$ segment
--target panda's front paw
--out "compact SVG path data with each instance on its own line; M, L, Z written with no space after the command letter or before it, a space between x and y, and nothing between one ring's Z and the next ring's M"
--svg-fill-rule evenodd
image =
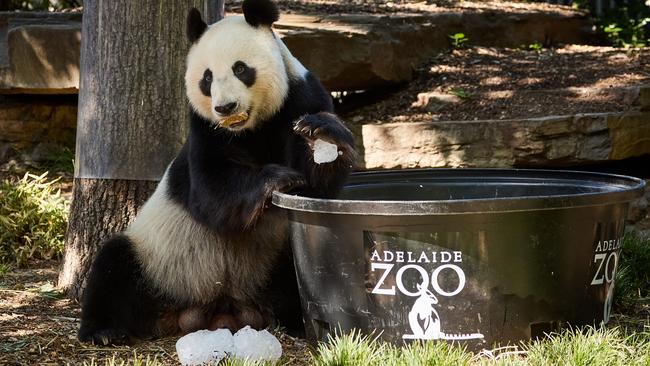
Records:
M262 169L262 173L264 181L264 186L262 194L265 199L270 199L274 191L287 192L305 185L306 181L302 174L290 168L284 166L273 164L269 164Z
M288 192L306 185L306 180L302 174L290 168L275 164L268 164L263 167L260 173L260 178L261 184L255 192L245 200L246 204L241 217L244 223L244 229L248 229L254 225L269 206L274 191Z
M130 338L127 332L123 330L113 329L104 329L91 332L85 332L81 331L78 336L78 337L81 342L86 342L104 346L109 345L123 345L132 343Z
M306 139L312 148L315 141L319 139L335 145L345 154L354 151L354 140L352 134L334 114L326 112L320 112L320 113L305 115L294 123L294 132Z

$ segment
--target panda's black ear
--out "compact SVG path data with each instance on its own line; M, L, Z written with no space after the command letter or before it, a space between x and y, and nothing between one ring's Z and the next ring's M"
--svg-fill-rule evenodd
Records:
M192 43L196 42L206 30L207 24L204 22L200 13L197 9L193 7L189 11L187 16L186 33L189 40Z
M249 24L255 27L261 25L269 27L279 19L279 11L276 5L270 0L244 0L242 6L245 19Z

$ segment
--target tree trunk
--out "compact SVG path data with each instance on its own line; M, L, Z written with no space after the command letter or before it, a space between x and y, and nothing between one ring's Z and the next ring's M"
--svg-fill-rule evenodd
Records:
M220 0L167 1L151 0L127 1L85 0L84 5L80 70L81 74L79 100L74 186L63 267L59 276L59 287L67 291L70 297L77 300L81 298L90 265L102 241L123 230L155 188L166 167L181 147L186 135L187 104L184 89L184 71L185 57L189 46L185 33L185 20L188 10L193 6L203 11L215 8ZM224 13L218 10L212 12L213 16Z

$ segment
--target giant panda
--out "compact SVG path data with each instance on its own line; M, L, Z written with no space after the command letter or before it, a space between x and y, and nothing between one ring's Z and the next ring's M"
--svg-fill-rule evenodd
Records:
M352 134L334 113L331 98L318 80L294 57L271 28L279 16L277 7L270 0L245 0L242 4L243 16L228 16L209 27L195 8L187 16L187 34L191 47L187 56L185 84L189 106L189 130L187 139L179 154L168 167L154 193L140 210L133 223L122 233L103 243L91 267L82 302L81 324L78 336L81 341L108 344L129 343L137 339L183 334L199 329L225 327L235 330L247 325L257 328L278 324L299 332L302 322L294 270L288 243L288 225L286 214L269 204L273 191L296 191L312 197L331 197L337 194L352 168L355 152ZM313 145L318 138L337 145L340 156L333 162L318 164L313 159Z

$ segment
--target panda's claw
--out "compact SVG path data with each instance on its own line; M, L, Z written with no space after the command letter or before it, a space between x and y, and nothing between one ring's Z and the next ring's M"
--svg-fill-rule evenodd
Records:
M310 146L315 140L320 139L339 146L341 149L348 145L353 147L353 139L350 132L334 114L326 112L321 112L314 114L309 114L304 116L295 122L294 127L294 131L308 141Z
M102 329L104 330L99 330L92 333L85 333L79 335L79 340L82 342L89 342L98 345L106 346L109 345L122 345L131 343L131 340L129 336L126 331L117 330L113 329Z

